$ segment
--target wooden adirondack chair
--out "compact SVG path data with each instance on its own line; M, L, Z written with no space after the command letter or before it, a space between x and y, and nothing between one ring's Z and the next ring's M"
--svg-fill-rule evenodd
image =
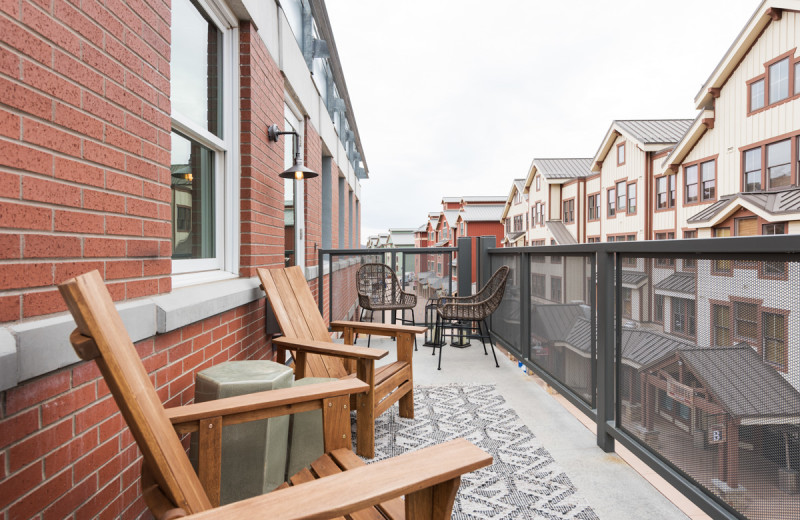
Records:
M257 393L168 409L164 409L117 312L99 273L94 271L63 283L59 288L77 324L70 338L77 354L84 360L95 360L143 455L142 488L146 502L157 519L166 520L187 516L218 519L263 518L279 519L352 517L373 518L366 509L373 506L372 514L383 514L390 518L449 519L461 475L491 463L491 456L462 439L366 466L350 449L349 394L367 391L368 385L355 379ZM321 408L323 414L325 455L293 478L291 484L271 493L218 508L222 427L229 425ZM194 471L177 434L199 432L199 477Z
M343 333L345 346L333 342L300 267L275 269L258 268L258 275L284 336L272 340L279 349L279 361L284 349L290 350L295 360L295 378L300 379L307 376L338 378L356 377L369 384L369 390L350 399L357 414L357 454L369 458L374 457L374 419L399 400L399 412L402 417L414 418L412 359L414 336L425 332L425 327L407 326L362 322L335 321L331 323L331 330ZM398 361L376 368L375 361L387 355L388 351L352 346L355 333L396 337ZM356 361L356 374L350 373L342 359Z

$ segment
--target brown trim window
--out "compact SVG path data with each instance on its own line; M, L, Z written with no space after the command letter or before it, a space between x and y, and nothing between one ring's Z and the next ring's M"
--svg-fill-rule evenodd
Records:
M656 209L659 210L671 208L675 207L676 187L676 175L666 175L656 178Z
M545 205L546 204L543 203L539 204L539 225L540 227L545 225Z
M764 86L765 82L764 78L761 78L748 84L749 90L749 113L762 108L765 106L765 93Z
M617 166L619 166L624 165L626 161L626 156L625 144L624 142L617 145Z
M594 194L588 196L587 203L587 220L590 221L598 220L600 217L600 193Z
M535 187L536 191L539 191L541 188L541 176L538 176L538 174L535 180Z
M763 358L765 362L785 369L787 364L788 354L786 344L786 317L782 314L762 312L762 332Z
M713 345L717 347L727 347L732 345L731 316L731 310L729 306L725 305L712 304L713 336Z
M787 57L772 64L768 67L769 88L769 104L773 104L783 100L789 97L789 58Z
M660 294L655 294L654 299L653 321L657 323L664 323L664 309L665 305L664 296Z
M566 225L566 223L574 223L574 207L575 199L565 200L563 204L563 221Z
M562 277L552 276L551 279L551 298L550 298L553 302L560 303L562 302Z
M700 169L701 185L700 196L702 201L714 200L716 197L715 185L716 177L716 160L701 162Z
M744 168L743 177L744 192L760 191L762 188L761 177L762 179L762 169L761 148L759 147L744 151L743 160Z
M637 186L635 182L627 184L627 212L630 216L630 214L635 214L637 210Z
M777 56L763 64L764 72L750 79L746 83L748 89L747 106L748 116L786 102L800 95L800 86L798 86L798 74L800 74L800 59L794 59L796 48Z
M610 188L607 190L608 206L608 214L607 212L608 217L614 217L616 214L616 206L615 208L616 200L616 192L615 188Z
M694 300L671 297L671 315L672 333L679 334L685 336L696 336L696 325L695 304Z
M767 189L779 188L791 185L791 139L786 139L781 141L766 145Z
M562 261L562 257L559 255L554 255L550 257L550 260L551 264L560 264ZM556 240L552 239L551 238L550 245L557 245Z
M684 167L684 177L685 181L684 185L685 203L689 204L698 202L698 166L695 165Z
M626 181L620 181L616 183L617 205L617 212L621 213L626 211Z
M757 341L758 337L758 305L754 303L740 302L734 302L734 332L736 337L752 341Z

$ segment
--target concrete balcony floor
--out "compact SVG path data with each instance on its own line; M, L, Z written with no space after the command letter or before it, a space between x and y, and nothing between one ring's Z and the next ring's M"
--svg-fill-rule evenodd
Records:
M617 453L604 453L596 444L594 424L563 398L546 385L541 379L525 374L503 350L496 349L500 368L495 367L491 355L485 356L480 342L473 340L471 347L459 349L448 346L443 351L442 370L437 370L438 353L432 357L430 348L422 346L424 340L420 335L418 339L419 351L414 354L414 385L481 384L493 384L510 406L514 408L521 419L540 441L571 480L581 495L601 519L705 519L709 517L639 460L617 443ZM391 340L373 337L371 347L389 350L388 360L395 360L395 343ZM366 337L358 340L359 346L366 346Z

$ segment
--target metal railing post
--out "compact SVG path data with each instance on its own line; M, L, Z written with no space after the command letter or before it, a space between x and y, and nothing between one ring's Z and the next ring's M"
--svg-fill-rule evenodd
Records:
M323 311L324 307L323 300L324 302L324 288L323 284L324 276L324 266L323 262L324 256L321 248L318 252L318 293L319 297L318 306L320 314L324 315ZM329 321L331 321L331 316L329 313Z
M531 268L530 255L527 253L522 253L519 257L520 266L519 273L520 295L520 341L518 350L524 360L530 359L530 336L531 314Z
M614 448L614 440L609 431L608 421L614 419L614 394L613 390L615 325L614 306L614 271L613 252L602 246L598 251L597 284L597 394L597 445L606 452L612 452Z
M458 261L457 265L458 281L457 289L460 296L468 296L472 294L472 285L471 281L472 269L471 253L472 247L472 237L461 237L457 239L458 255Z

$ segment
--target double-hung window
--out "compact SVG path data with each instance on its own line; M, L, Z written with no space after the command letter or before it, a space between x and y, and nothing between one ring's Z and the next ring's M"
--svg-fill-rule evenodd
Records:
M613 217L616 213L616 192L615 188L610 188L607 190L608 204L607 213L608 217Z
M768 188L775 188L789 186L791 183L791 140L787 139L766 146L767 174L767 184Z
M698 165L692 165L684 168L685 183L684 187L685 197L686 204L698 202Z
M172 121L171 150L172 274L204 272L198 277L182 277L173 281L173 287L217 277L223 272L238 273L238 209L237 205L238 183L236 157L238 138L235 129L238 109L236 92L237 46L236 18L222 5L213 4L213 10L206 1L176 0L172 4L173 17L182 22L173 25L171 48L171 93Z
M763 108L765 104L764 78L762 78L749 84L750 94L749 92L750 100L750 112Z
M587 202L587 210L588 212L587 219L591 221L596 220L600 218L600 197L599 193L594 195L589 195Z
M637 209L636 183L631 183L627 185L627 214L635 214Z
M696 333L696 325L695 304L694 300L673 297L671 298L672 320L672 332L686 336L694 336Z
M769 66L769 103L772 104L782 100L788 98L789 94L789 58L787 57Z
M761 179L762 175L762 167L761 148L756 148L745 151L743 155L744 165L744 192L759 191L762 189Z

